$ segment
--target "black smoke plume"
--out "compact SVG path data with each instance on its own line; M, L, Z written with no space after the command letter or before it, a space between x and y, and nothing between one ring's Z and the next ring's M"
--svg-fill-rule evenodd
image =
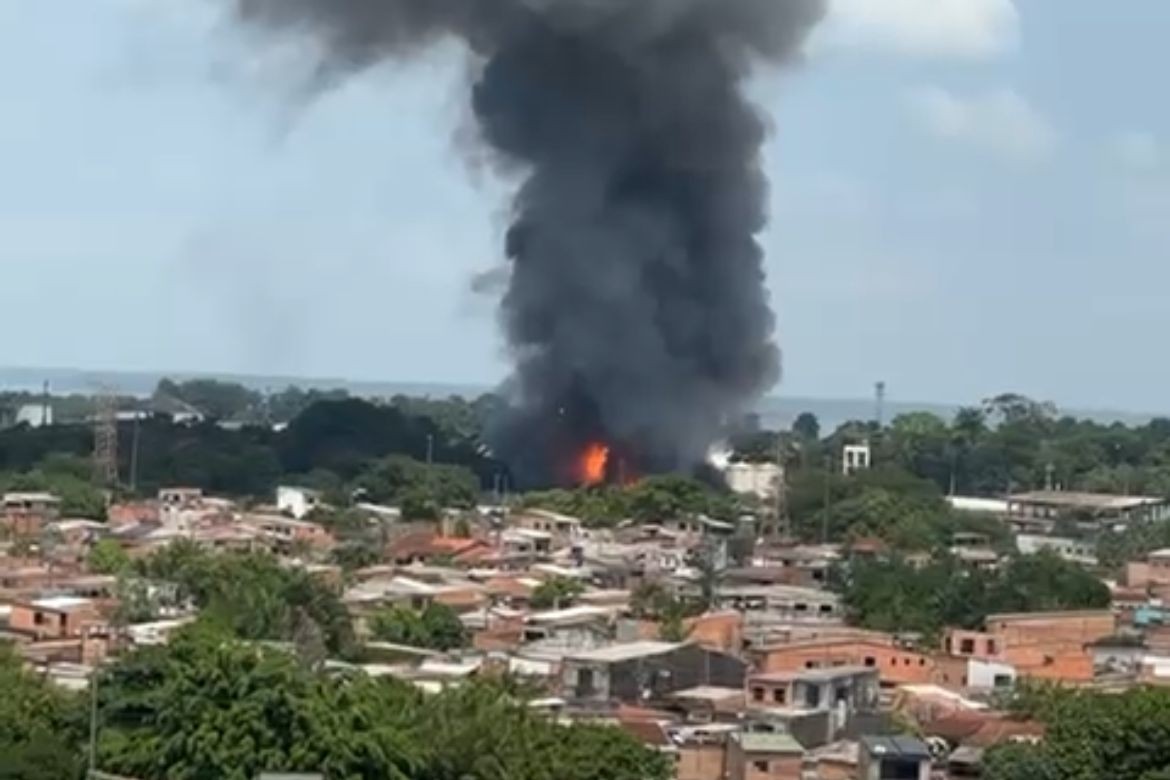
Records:
M759 163L767 125L741 91L748 69L757 60L783 63L798 55L805 37L823 14L823 0L233 0L239 18L264 29L306 35L315 44L324 76L336 77L415 52L447 36L463 40L480 63L470 99L483 142L504 161L524 171L505 248L512 267L500 317L516 364L506 389L512 410L494 432L492 447L524 484L572 481L574 457L589 441L606 441L633 472L688 469L700 462L729 419L747 410L779 378L779 353L773 341L774 321L767 302L761 248L755 238L765 225L767 184Z

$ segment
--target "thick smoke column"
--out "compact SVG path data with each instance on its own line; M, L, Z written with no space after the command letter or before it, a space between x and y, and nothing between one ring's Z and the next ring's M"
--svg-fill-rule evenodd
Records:
M337 76L415 51L446 36L460 37L483 61L470 99L484 142L509 163L520 163L527 176L516 197L505 249L513 264L500 315L517 365L507 387L513 410L494 433L493 449L527 483L569 481L572 461L588 442L605 441L634 471L684 469L697 464L730 418L744 411L779 378L779 363L757 235L765 225L767 184L759 164L766 124L740 91L749 63L757 58L781 63L795 56L823 11L823 0L234 0L239 18L269 29L307 34L319 46L327 75Z

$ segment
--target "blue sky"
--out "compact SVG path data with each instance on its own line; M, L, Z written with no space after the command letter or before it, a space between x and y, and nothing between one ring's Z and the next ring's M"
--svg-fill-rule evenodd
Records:
M470 279L499 265L509 187L454 141L468 123L463 106L464 63L455 49L437 50L411 64L382 68L323 95L305 96L299 52L251 46L224 26L210 0L10 0L0 6L0 325L5 335L0 364L295 374L384 380L491 383L508 370L490 299L472 292ZM1170 412L1170 364L1161 359L1162 338L1170 329L1170 114L1157 74L1170 71L1163 40L1170 18L1166 0L836 0L802 67L782 74L762 72L749 87L775 125L766 163L774 186L772 225L763 237L785 368L779 394L860 397L883 378L893 399L965 402L1010 389L1076 406Z

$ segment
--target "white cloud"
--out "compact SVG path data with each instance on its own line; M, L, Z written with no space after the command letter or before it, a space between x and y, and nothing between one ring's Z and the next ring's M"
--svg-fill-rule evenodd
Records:
M1020 19L1013 0L831 0L829 16L819 32L821 44L869 49L923 57L988 58L1011 50L1018 46Z
M1018 161L1036 161L1051 155L1057 143L1057 134L1047 120L1022 96L1013 90L1004 88L961 97L942 88L928 87L911 92L909 103L913 116L931 135L945 140L968 145L999 156Z
M1143 172L1157 169L1161 164L1163 155L1159 142L1152 134L1142 131L1128 131L1116 134L1109 142L1109 151L1112 158L1123 167L1130 170Z

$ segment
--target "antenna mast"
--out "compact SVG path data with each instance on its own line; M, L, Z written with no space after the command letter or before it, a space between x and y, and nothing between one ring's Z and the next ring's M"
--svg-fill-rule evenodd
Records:
M95 399L93 469L94 482L100 487L112 489L118 485L117 451L117 400L112 389L103 386L99 388Z

